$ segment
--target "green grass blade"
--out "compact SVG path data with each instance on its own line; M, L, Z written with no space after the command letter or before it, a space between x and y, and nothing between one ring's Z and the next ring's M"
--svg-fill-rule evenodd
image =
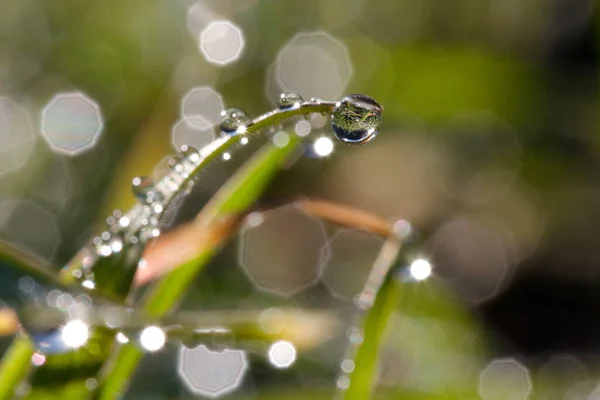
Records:
M221 220L243 212L254 203L270 181L296 147L300 139L295 136L290 134L290 141L286 146L276 147L269 143L250 159L239 171L235 173L206 206L198 217L196 223L209 226ZM154 286L143 300L141 308L146 316L152 319L160 319L174 307L185 293L195 277L212 258L218 249L214 246L205 249L183 265L173 271ZM108 364L97 395L99 399L113 399L124 392L132 374L137 366L143 355L142 351L133 344L129 343L121 347L113 360Z
M5 400L12 399L15 395L15 391L18 385L28 373L31 365L31 358L34 352L33 345L27 337L19 334L15 339L13 343L5 355L0 365L0 399Z
M342 391L337 393L345 400L363 400L371 398L375 386L376 372L379 360L379 351L389 319L397 307L399 291L399 285L392 272L392 267L398 260L401 244L396 238L389 238L382 248L370 274L364 289L359 298L373 299L372 307L359 310L358 323L354 325L355 333L349 335L349 350L346 357L354 363L354 368L349 373L343 372L338 381L338 385ZM342 382L344 378L348 382Z
M365 320L363 334L363 342L358 349L354 362L355 368L349 377L350 379L350 384L343 397L344 400L363 400L371 398L375 386L376 372L379 360L379 350L389 318L396 309L399 296L399 286L394 277L390 277L383 284L372 308L368 313Z

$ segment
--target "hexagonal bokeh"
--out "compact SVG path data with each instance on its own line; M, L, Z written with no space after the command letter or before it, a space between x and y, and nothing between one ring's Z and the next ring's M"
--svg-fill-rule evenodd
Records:
M243 52L245 45L245 41L243 31L231 21L226 20L214 21L209 24L202 31L199 38L199 47L206 60L214 64L221 65L229 64L239 59Z
M0 234L4 240L45 259L51 259L54 255L57 248L60 242L60 233L53 215L37 204L29 200L8 199L0 202Z
M97 103L82 92L68 92L55 95L43 109L41 117L41 133L47 143L53 151L73 156L92 149L97 142L102 132L104 123L100 108Z
M539 369L536 382L536 393L543 394L539 398L574 399L587 399L592 400L597 398L592 396L588 398L588 394L594 389L588 368L583 362L574 356L569 354L558 354L549 358L547 362Z
M436 231L428 242L427 246L436 266L436 273L445 278L446 282L453 286L454 292L460 295L468 302L479 303L490 299L497 295L506 284L511 272L510 265L512 252L510 247L511 243L507 243L492 229L474 220L463 217L456 217L443 225Z
M363 288L372 266L379 252L384 241L380 237L360 231L354 230L344 230L337 233L329 242L330 257L323 271L323 280L333 294L344 298L351 299L361 292Z
M289 91L296 92L306 98L315 97L330 100L339 98L345 89L352 74L352 65L347 48L344 44L324 31L319 31L308 33L300 33L293 37L283 48L279 53L274 65L273 74L281 92Z
M204 128L198 128L190 124L189 120L181 119L174 124L171 131L171 142L176 151L179 151L183 145L190 145L200 149L213 141L215 136L209 124ZM208 122L203 120L200 116L195 117L195 119L198 124L201 119L206 125Z
M248 217L246 226L241 237L238 256L240 265L259 289L282 295L290 295L297 292L316 281L322 266L328 257L325 233L320 222L308 216L292 205L288 205L260 214L252 214Z
M204 28L213 21L231 18L236 15L245 14L246 11L254 8L259 0L246 0L242 1L236 0L201 0L192 5L188 10L187 21L187 27L189 32L194 38L198 38Z
M36 140L30 117L26 111L8 98L4 97L0 97L0 175L17 169L24 165L28 158L32 150Z
M532 389L531 379L527 368L513 358L507 358L505 359L498 359L491 362L480 374L479 392L483 400L503 400L507 399L516 400L524 400L528 398Z
M216 352L209 350L205 345L201 345L192 349L181 346L179 357L179 364L178 371L181 378L189 390L196 394L211 397L219 397L233 391L238 388L242 381L248 367L248 363L245 351L227 349L222 352Z
M209 86L202 86L191 89L182 99L181 104L181 115L191 126L197 129L204 129L214 125L219 122L221 112L224 108L222 96Z

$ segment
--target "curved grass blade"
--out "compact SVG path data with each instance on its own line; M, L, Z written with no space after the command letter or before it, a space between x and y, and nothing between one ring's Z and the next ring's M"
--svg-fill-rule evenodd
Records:
M290 135L289 143L282 147L276 147L270 143L266 145L256 154L238 171L228 181L217 193L201 212L194 223L205 228L217 223L221 220L240 215L255 202L277 171L296 148L300 140L294 135ZM204 248L188 261L173 271L151 288L148 295L144 298L140 307L146 317L158 320L170 311L182 297L195 277L215 254L220 246L216 245ZM131 376L143 355L140 349L129 343L120 347L116 355L107 365L101 380L97 398L102 399L113 399L124 392Z
M397 261L401 247L400 241L396 237L392 237L387 240L382 248L369 276L364 289L357 299L359 310L356 324L348 330L349 347L345 359L342 363L342 372L337 381L338 390L337 397L346 400L363 400L371 398L376 376L376 370L379 358L379 349L389 319L397 305L399 291L396 279L390 271ZM344 367L348 362L353 368Z

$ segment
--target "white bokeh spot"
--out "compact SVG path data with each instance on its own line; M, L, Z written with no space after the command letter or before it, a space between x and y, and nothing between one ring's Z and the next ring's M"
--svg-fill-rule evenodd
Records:
M283 369L288 368L296 361L297 353L295 346L290 342L281 340L273 343L269 349L268 354L268 358L270 363L277 368Z
M73 156L92 149L96 144L102 132L104 124L100 108L97 103L82 92L68 92L55 95L43 109L41 117L41 132L44 139L53 151Z
M314 142L313 147L315 154L320 157L324 157L329 156L333 152L334 148L334 143L330 138L326 137L320 137Z
M248 363L245 351L227 349L221 352L210 351L206 346L201 345L192 349L181 346L179 357L178 373L182 380L190 391L196 394L214 398L222 396L237 389L243 380L248 367Z
M146 350L151 352L160 350L164 346L166 342L166 335L164 331L160 328L156 326L149 326L142 331L140 335L140 343L142 347Z
M244 35L240 28L228 20L213 21L201 31L199 41L199 46L200 50L208 62L219 65L226 65L238 60L243 52L245 45Z
M431 276L432 270L432 265L428 260L420 258L413 261L409 268L411 276L416 280L421 281L425 280Z
M65 345L72 348L78 348L84 345L88 341L89 337L89 328L87 324L80 320L72 320L67 323L61 330L61 338Z

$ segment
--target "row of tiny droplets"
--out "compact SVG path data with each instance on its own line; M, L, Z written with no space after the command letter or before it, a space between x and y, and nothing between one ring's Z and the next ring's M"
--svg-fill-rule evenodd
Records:
M386 278L390 274L396 260L389 260L385 258L386 247L400 246L403 243L413 240L416 236L411 224L405 220L399 220L394 225L394 232L395 238L386 241L374 266L369 275L362 291L356 297L354 302L357 308L357 312L351 326L346 332L348 343L345 353L340 364L340 372L335 383L338 389L336 393L336 398L341 398L345 390L348 389L351 383L351 375L355 367L355 361L358 350L363 342L364 336L364 322L369 309L373 306L377 295ZM399 255L392 250L392 254Z
M243 110L236 108L231 108L221 112L220 128L222 136L206 146L199 150L191 146L184 145L176 156L169 160L170 172L157 182L148 177L135 177L132 182L132 190L134 195L139 202L124 215L120 210L116 210L106 220L108 229L95 237L86 249L82 264L83 268L73 271L73 276L81 281L82 285L89 289L95 289L95 283L93 270L96 260L100 257L107 257L120 252L123 248L126 241L134 245L145 246L147 241L160 235L159 220L166 206L177 193L191 183L190 177L205 158L214 152L233 136L247 134L247 127L253 123ZM281 95L278 104L278 110L298 109L303 100L301 96L295 93L289 92ZM248 144L248 138L244 136L239 142L243 145ZM223 153L223 160L229 159L229 153ZM315 104L320 101L315 99ZM143 258L140 263L144 263Z

